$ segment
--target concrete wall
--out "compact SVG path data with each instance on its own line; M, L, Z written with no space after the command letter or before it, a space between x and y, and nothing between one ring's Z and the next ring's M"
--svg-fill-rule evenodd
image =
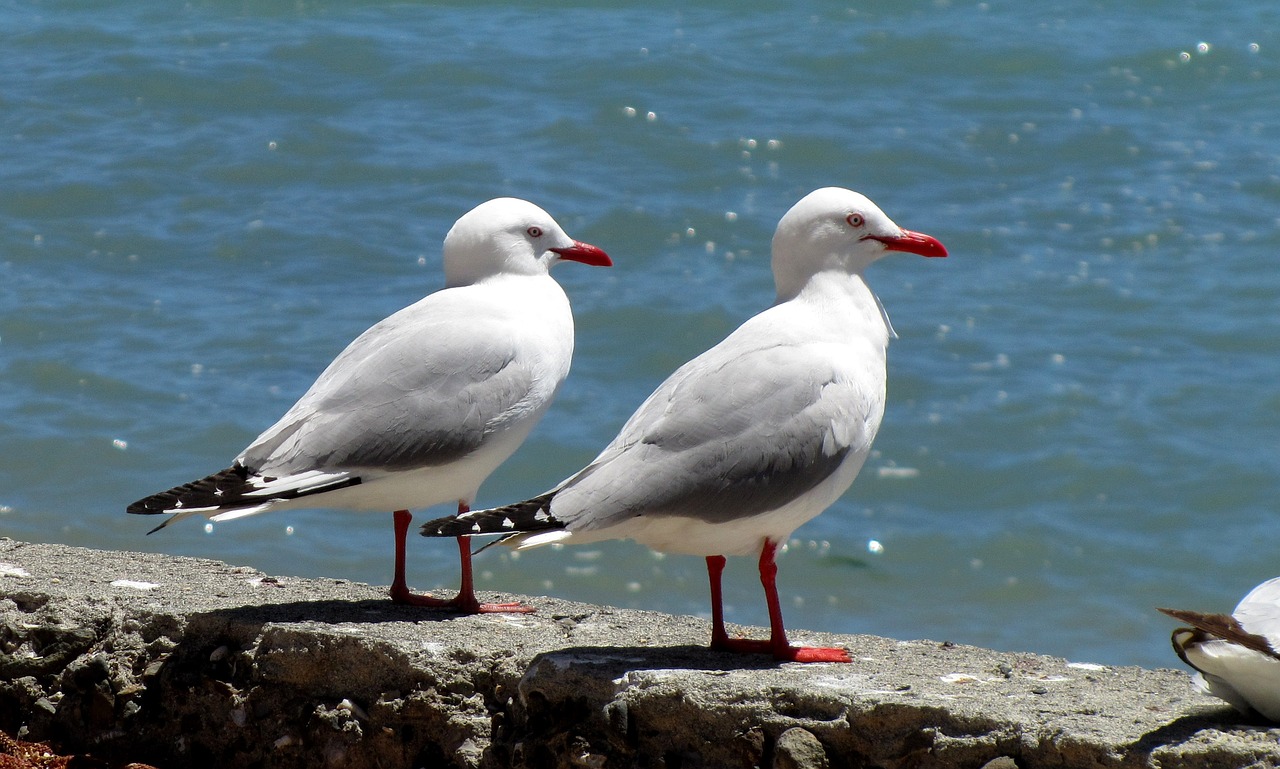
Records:
M213 561L0 541L0 729L114 761L144 761L163 767L885 767L1061 768L1146 767L1201 769L1280 766L1280 730L1243 724L1219 701L1192 692L1184 672L1070 664L1060 659L922 641L796 633L805 642L847 645L856 661L848 665L798 665L708 652L708 624L698 619L533 598L538 614L464 617L391 605L383 589L341 581L274 577Z

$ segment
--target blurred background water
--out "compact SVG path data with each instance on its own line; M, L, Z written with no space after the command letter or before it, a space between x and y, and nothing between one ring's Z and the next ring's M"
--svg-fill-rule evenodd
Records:
M773 300L767 248L777 218L809 189L835 184L865 192L902 226L936 235L952 251L950 260L885 259L869 275L901 335L890 350L889 408L873 456L846 497L798 531L780 563L789 626L945 640L1107 663L1177 666L1158 605L1226 611L1255 583L1280 573L1273 547L1280 490L1280 98L1280 5L1241 1L1168 3L856 2L682 4L625 0L572 3L74 2L0 2L0 517L0 535L27 540L210 557L286 575L331 576L385 585L390 577L391 515L294 510L205 528L193 521L144 537L157 520L124 515L131 500L222 468L303 392L328 361L365 327L440 286L439 242L456 217L490 196L518 195L544 206L573 235L608 249L614 269L558 268L578 318L576 365L553 409L522 449L481 488L480 506L539 493L591 458L660 379ZM619 542L521 554L489 550L476 560L481 588L687 613L707 612L704 563ZM453 543L410 538L410 581L419 589L456 586ZM766 617L753 562L733 558L725 581L730 620L761 625Z

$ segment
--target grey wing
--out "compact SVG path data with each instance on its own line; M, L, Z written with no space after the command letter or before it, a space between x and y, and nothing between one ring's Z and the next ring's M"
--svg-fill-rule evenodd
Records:
M286 415L245 450L239 461L254 470L283 474L319 469L375 467L393 469L445 464L474 451L503 417L527 398L535 375L519 359L507 336L480 320L461 329L457 323L410 317L402 318L397 314L368 330L337 357Z
M617 437L592 464L561 486L550 508L572 530L602 529L633 515L690 515L715 523L769 512L799 497L832 475L853 454L866 455L883 412L883 378L859 376L810 345L787 345L744 350L721 344L676 371L636 412Z

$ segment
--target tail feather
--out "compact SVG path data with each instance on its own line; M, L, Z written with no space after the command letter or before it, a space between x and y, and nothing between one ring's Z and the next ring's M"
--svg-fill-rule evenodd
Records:
M423 525L421 532L423 536L446 537L469 536L487 534L510 534L564 528L564 523L554 517L549 509L555 492L549 492L535 498L495 508L473 511L447 516L430 521Z

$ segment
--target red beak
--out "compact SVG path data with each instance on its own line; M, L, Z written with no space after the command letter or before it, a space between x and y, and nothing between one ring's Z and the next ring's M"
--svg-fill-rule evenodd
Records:
M606 252L596 246L575 240L573 246L564 248L551 248L550 250L556 253L563 259L574 261L594 266L613 266L612 261Z
M944 257L948 256L946 248L937 239L925 234L908 230L902 230L901 236L886 236L866 235L863 239L873 239L881 242L886 246L887 250L911 253L927 257Z

